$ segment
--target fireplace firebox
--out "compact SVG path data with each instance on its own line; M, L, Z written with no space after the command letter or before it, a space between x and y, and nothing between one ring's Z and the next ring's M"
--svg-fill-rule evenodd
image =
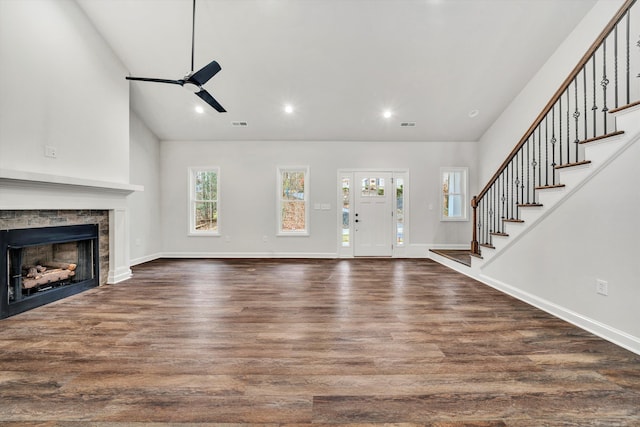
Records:
M99 261L98 224L93 224L20 229L0 230L0 318L5 318L66 297L99 285Z

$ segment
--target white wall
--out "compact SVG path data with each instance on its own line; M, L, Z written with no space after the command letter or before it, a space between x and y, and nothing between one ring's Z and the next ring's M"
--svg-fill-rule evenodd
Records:
M288 254L303 256L334 256L337 252L337 170L352 168L408 169L410 174L411 220L410 243L414 256L427 256L428 244L470 244L471 222L445 223L439 221L439 169L443 166L467 166L470 170L470 182L475 182L476 150L477 143L401 142L389 143L341 142L280 142L266 141L244 142L172 142L162 141L161 147L162 228L164 239L163 252L177 256L193 255L280 256ZM310 169L310 205L317 203L330 203L331 210L312 210L310 217L310 237L276 237L276 167L308 165ZM220 237L188 237L188 168L194 166L220 166Z
M131 170L130 175L132 181L144 186L144 192L136 192L128 196L130 235L130 254L132 266L158 257L162 249L162 231L160 221L160 143L158 139L132 110L130 114L131 119L130 126Z
M482 270L487 281L505 284L540 301L565 317L594 329L599 328L602 335L616 337L619 342L631 348L633 344L622 342L625 334L635 337L636 351L640 351L640 312L637 305L640 300L640 265L638 257L640 194L637 189L640 179L640 169L636 166L640 155L640 142L634 144L526 235ZM596 279L606 280L609 285L609 296L596 294Z
M518 142L561 84L624 2L624 0L600 0L592 9L524 88L480 139L478 176L480 181L479 187L480 191Z
M129 97L125 69L73 0L1 0L0 5L0 123L0 168L122 183L129 183ZM56 148L57 158L53 159L43 156L46 144Z

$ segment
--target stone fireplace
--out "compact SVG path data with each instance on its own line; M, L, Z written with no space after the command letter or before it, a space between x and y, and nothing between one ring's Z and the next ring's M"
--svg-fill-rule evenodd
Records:
M135 191L143 191L143 187L138 185L98 181L64 176L0 169L0 231L94 225L97 231L97 237L90 250L95 256L96 269L92 272L95 285L116 284L132 276L129 261L128 195ZM33 263L40 261L52 263L73 264L73 254L87 252L87 245L68 242L46 242L42 245L30 244L21 249L20 256L27 259L28 265L37 268ZM14 290L14 297L32 297L50 290L47 285L28 283L32 290L20 289L20 295ZM76 277L80 272L68 274L62 283L51 284L52 288L64 288L75 282L85 282ZM9 250L1 261L3 265L9 265ZM6 292L0 293L8 302L9 294L8 285ZM68 273L57 272L61 278ZM47 269L51 267L40 265Z

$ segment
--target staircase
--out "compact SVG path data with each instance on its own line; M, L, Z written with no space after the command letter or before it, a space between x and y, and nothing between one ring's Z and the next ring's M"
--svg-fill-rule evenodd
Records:
M634 39L640 32L640 7L636 7L636 0L627 0L598 37L538 116L487 184L473 200L473 236L471 244L472 269L483 268L526 234L640 137L640 40Z
M542 221L601 171L627 148L640 140L640 102L636 102L610 112L615 121L616 128L621 130L596 138L580 142L584 149L584 160L555 167L556 184L539 186L535 188L537 195L535 203L524 203L518 204L519 214L517 218L506 218L502 220L503 224L499 231L490 233L490 240L486 243L479 243L480 253L472 253L471 265L472 269L480 269L488 265L508 248L534 229L536 225Z

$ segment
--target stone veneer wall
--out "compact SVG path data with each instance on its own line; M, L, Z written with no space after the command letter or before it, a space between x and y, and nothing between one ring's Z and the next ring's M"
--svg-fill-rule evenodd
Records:
M34 228L54 226L90 224L98 224L99 228L100 285L103 285L107 283L109 264L109 210L0 210L0 229L6 230L24 228Z

